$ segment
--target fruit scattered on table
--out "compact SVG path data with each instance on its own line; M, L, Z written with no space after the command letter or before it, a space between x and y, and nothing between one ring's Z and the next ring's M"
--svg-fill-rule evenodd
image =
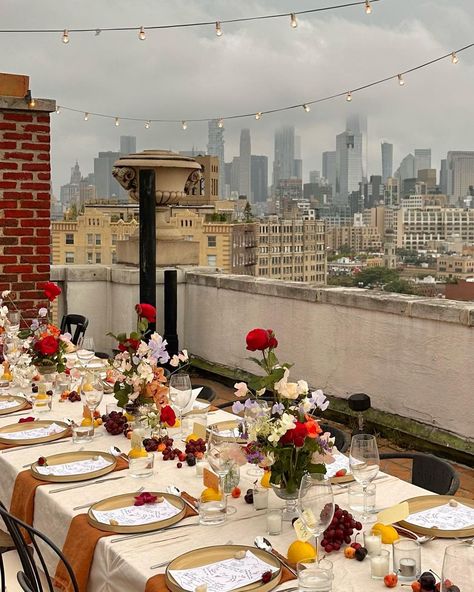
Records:
M411 587L413 592L421 592L421 585L417 579L416 581L415 581L411 583Z
M351 545L351 537L356 529L358 531L362 530L362 524L354 519L353 515L346 510L343 510L339 505L335 504L335 511L331 523L325 531L324 531L321 545L328 554L334 551L339 551L343 544Z
M432 572L423 572L419 578L419 579L411 583L411 587L413 592L434 592L440 589L440 583L436 584L436 578ZM458 587L456 586L453 587L450 580L445 580L445 586L444 590L446 590L449 592L460 592Z
M357 549L356 550L355 555L355 559L357 559L359 561L363 561L366 557L368 552L366 548L361 546Z
M23 423L35 421L35 417L29 416L27 417L18 419L18 423Z
M93 423L94 427L99 427L103 423L101 418L100 417L95 419L94 418Z
M271 471L267 471L269 470L265 471L260 481L261 486L265 487L266 488L271 488L270 480L271 476Z
M392 573L391 574L387 574L384 578L384 582L385 586L389 588L393 588L397 585L398 581L398 577L396 574Z
M183 465L182 462L178 462L177 464L177 468L182 468Z
M239 487L234 487L231 492L231 496L236 499L240 497L241 495L241 491Z
M205 441L201 438L194 438L186 439L185 453L185 457L183 459L179 459L183 461L186 460L188 466L194 466L196 463L196 459L200 459L204 457L204 454L206 450L206 445Z
M347 474L347 470L343 468L337 471L334 476L337 477L342 477L346 475Z
M124 432L127 427L128 429L128 423L126 418L122 412L113 411L108 415L103 415L102 420L106 431L112 435L118 435Z
M253 489L248 489L244 497L245 502L248 504L253 504Z
M372 534L380 534L383 544L391 544L396 541L400 538L398 533L394 527L390 525L385 525L381 523L375 523L371 530Z
M83 418L80 425L84 427L91 426L93 425L93 422L91 418Z
M41 456L38 459L37 464L40 466L46 466L47 464L47 459L45 457Z
M222 497L222 495L220 491L215 490L212 488L208 487L203 490L200 497L201 501L205 502L216 501L220 501Z
M131 449L128 454L128 457L131 459L146 457L148 453L147 452L144 448L140 448L136 447L138 448L131 448Z
M355 557L356 549L352 547L346 547L344 550L344 556L347 558L352 559Z
M36 384L32 384L31 390L33 394L37 393L39 389L38 385Z
M300 540L295 540L289 547L287 551L287 558L289 562L294 564L308 559L312 559L316 557L316 551L315 547L311 544Z
M196 433L192 433L188 435L185 440L186 443L190 442L192 440L198 440L199 438L200 437L195 434Z
M266 584L266 583L270 582L272 578L272 573L270 569L262 574L262 583Z

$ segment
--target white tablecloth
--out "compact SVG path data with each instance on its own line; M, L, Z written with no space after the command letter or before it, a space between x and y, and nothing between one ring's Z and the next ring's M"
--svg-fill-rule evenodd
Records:
M127 592L144 590L146 580L165 569L150 570L151 565L172 559L186 551L208 545L230 543L252 545L256 535L266 535L277 550L285 554L290 543L296 538L291 523L285 521L282 534L275 537L267 536L265 511L256 512L251 505L246 504L243 497L235 500L230 497L230 503L239 510L223 526L215 527L202 526L155 533L149 536L123 542L111 543L119 535L101 538L97 544L88 588L90 592ZM202 478L196 476L195 468L184 465L178 470L175 461L163 461L161 453L155 453L155 471L152 478L138 480L127 475L124 479L50 495L49 490L58 488L58 484L44 485L36 489L34 526L53 540L59 547L63 547L71 519L85 510L73 512L72 508L83 503L94 502L113 495L135 491L142 486L147 490L164 490L167 485L175 485L195 496L203 490ZM71 442L0 453L0 499L9 507L16 475L26 463L34 462L38 457L81 448ZM362 562L346 559L341 551L328 556L334 565L335 578L334 590L348 592L380 592L381 583L370 578L369 559ZM405 499L430 493L396 478L387 475L377 480L377 508L382 509ZM445 545L453 541L439 539L422 546L422 568L440 573ZM101 427L96 429L96 436L86 449L104 451L115 445L127 452L131 445L124 436L111 436ZM40 419L78 418L82 413L82 403L60 403L55 399L52 412ZM348 509L347 489L334 486L336 503ZM241 488L244 494L255 478L247 475L249 466L241 468ZM208 423L229 419L227 412L218 411L209 414ZM19 417L0 417L0 426L16 423ZM270 492L270 505L281 505L281 501ZM105 410L106 402L113 402L113 395L107 395L100 406ZM296 582L288 582L277 589L281 590L294 586ZM53 574L57 562L50 556L51 570ZM197 517L185 519L188 524L197 522ZM128 471L121 471L108 476L126 475ZM184 450L184 445L177 445Z

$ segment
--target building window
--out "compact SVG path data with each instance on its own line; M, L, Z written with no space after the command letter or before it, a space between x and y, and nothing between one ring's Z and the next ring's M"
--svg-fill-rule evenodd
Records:
M101 253L99 252L98 251L95 255L95 260L96 264L100 264L101 262Z
M88 245L92 245L93 243L93 234L87 234L87 243Z
M116 264L117 262L117 253L114 251L112 251L112 264Z
M207 237L208 247L216 247L217 245L216 236L209 236Z
M74 263L74 252L66 252L65 255L65 263Z
M215 255L208 255L207 258L207 265L211 267L216 267L217 260L217 256Z
M93 254L92 252L88 252L87 255L87 262L88 264L92 264L93 262Z
M74 235L71 233L66 233L65 239L65 243L71 245L75 244L74 243Z
M97 245L101 245L101 236L100 234L96 234L95 237L95 244Z
M112 245L116 245L117 241L117 234L112 234Z

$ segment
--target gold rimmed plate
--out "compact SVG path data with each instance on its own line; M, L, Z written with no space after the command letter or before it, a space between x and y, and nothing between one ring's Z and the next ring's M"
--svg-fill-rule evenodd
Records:
M459 503L469 507L474 508L474 500L462 497L453 498L452 496L442 495L428 495L408 499L409 508L410 514L416 513L449 503L453 499ZM399 522L400 526L417 534L431 536L438 538L457 538L470 537L474 536L474 524L470 527L452 530L444 530L437 528L428 528L416 525L404 520Z
M198 407L194 408L194 407L188 412L183 415L187 417L189 416L207 413L211 404L210 402L204 399L200 399L198 397L194 403L198 403L202 406Z
M219 422L209 425L207 429L208 434L212 430L217 432L219 436L222 441L235 441L239 443L246 443L247 441L243 436L239 430L239 426L241 422L234 420L229 420L225 421Z
M181 497L168 493L152 491L152 495L165 498L168 502L177 508L180 512L169 518L149 523L129 525L122 524L111 524L98 521L94 516L93 510L105 512L133 506L135 501L136 493L131 493L110 497L93 504L89 509L87 515L89 524L100 530L116 533L126 534L150 532L170 526L180 521L185 517L186 509L185 503Z
M25 398L6 394L8 395L0 395L0 407L2 403L7 403L12 405L7 406L9 407L0 408L0 416L7 415L21 410L25 408L29 405Z
M31 473L36 479L49 482L73 482L84 481L102 476L112 472L115 468L118 460L110 453L95 451L74 451L72 452L60 453L46 457L47 466L52 467L55 465L60 465L94 459L96 457L102 457L110 464L100 469L83 473L71 474L66 475L50 474L45 475L38 471L38 461L31 466Z
M26 422L13 424L1 427L0 430L0 443L7 444L14 446L25 446L33 444L54 441L63 438L69 434L69 426L64 422L52 420L38 420L40 421ZM55 424L63 428L61 431L46 436L17 439L7 437L6 434L24 431L29 431L41 428L46 428L53 424Z
M266 592L274 589L280 582L282 574L281 568L281 564L275 556L268 552L257 548L243 545L218 545L195 549L177 557L168 564L165 574L166 582L169 589L173 592L184 592L170 573L173 570L179 570L190 569L211 564L228 559L234 558L237 553L241 551L250 551L261 560L273 567L279 570L274 572L271 580L265 584L260 580L251 584L241 587L235 589L235 592L249 592L253 591Z

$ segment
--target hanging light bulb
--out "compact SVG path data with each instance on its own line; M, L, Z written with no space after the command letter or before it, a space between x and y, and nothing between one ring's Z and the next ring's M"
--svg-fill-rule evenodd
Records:
M218 121L218 126L219 128L223 128L224 126L224 121L221 117Z
M365 13L367 14L371 14L372 12L372 7L369 0L365 0Z
M400 86L403 86L405 84L405 80L403 78L402 74L398 74L398 82Z
M346 100L347 102L351 102L352 100L352 93L349 91L346 96Z
M258 120L262 117L262 112L257 112L255 115L255 119Z
M59 114L61 110L61 109L60 105L57 105L56 108L56 113Z
M216 31L216 35L219 37L223 35L222 26L221 28L221 23L220 21L216 21L215 26Z
M65 44L69 43L69 33L67 29L66 29L63 31L62 42Z
M87 112L85 112L84 115L84 120L87 121L88 121L89 117L89 113Z
M145 40L146 38L145 30L143 26L141 26L139 31L139 35L138 36L140 40Z
M298 24L297 20L296 15L295 13L291 13L290 16L290 24L292 28L297 28Z
M149 120L145 122L145 128L148 129L150 128L151 123Z
M456 52L453 51L451 55L451 60L453 64L457 64L459 61L459 59L456 53Z
M117 128L120 124L120 122L119 117L115 117L115 125Z
M302 106L305 112L310 112L311 108L308 104L303 104Z
M27 101L29 109L30 108L32 108L36 106L36 102L34 98L32 97L31 92L29 89L25 96L25 100Z
M182 129L185 130L186 130L188 126L187 121L183 120L182 123Z

